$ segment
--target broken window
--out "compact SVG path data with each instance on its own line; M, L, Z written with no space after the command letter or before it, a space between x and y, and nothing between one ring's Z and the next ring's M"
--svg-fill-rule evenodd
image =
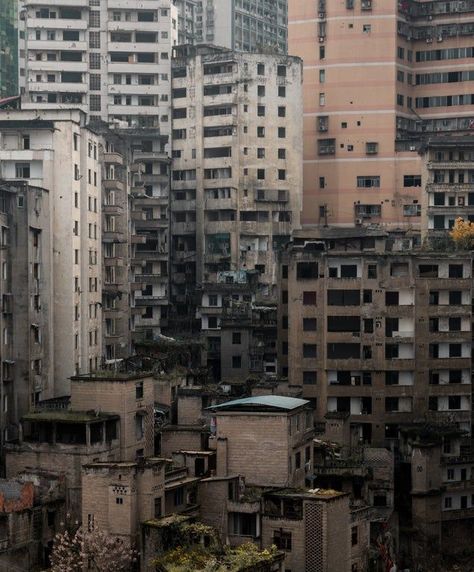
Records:
M387 306L392 305L398 306L399 304L399 292L395 291L387 291L385 294L385 302Z
M327 332L360 332L361 329L360 324L360 316L327 316Z
M356 306L360 305L360 290L328 290L327 293L328 305L337 306Z
M303 344L303 358L316 358L317 356L317 348L316 344L305 344L307 343Z
M317 322L316 318L303 318L303 331L316 331L317 327Z
M341 265L340 270L341 274L341 278L356 278L357 276L357 265Z
M408 263L392 263L390 269L390 275L394 277L403 277L408 276L408 272L409 268Z
M419 264L418 269L419 277L428 278L438 278L438 265L423 264Z
M399 372L397 371L386 371L385 374L385 384L388 385L398 385L399 383Z
M463 278L463 265L461 264L449 264L449 278Z
M317 298L316 293L317 292L311 291L304 291L303 294L303 305L316 305Z
M385 400L385 411L388 412L397 412L399 409L399 398L397 397L386 397Z
M257 514L237 513L229 513L229 532L234 535L241 536L256 537L257 526L256 521Z
M306 385L313 385L317 383L317 372L315 371L303 371L303 384Z
M430 291L429 296L429 304L432 305L439 305L439 291Z
M318 278L318 262L301 262L297 264L297 280L308 279L314 279Z
M279 530L275 530L273 534L273 543L279 551L280 550L286 551L288 552L292 550L292 536L291 532L285 531L281 529Z
M327 357L330 359L360 359L360 344L350 343L327 343Z
M462 303L462 292L460 291L449 291L449 304L452 305L461 305Z
M385 344L385 358L388 359L394 359L399 357L399 348L398 344Z

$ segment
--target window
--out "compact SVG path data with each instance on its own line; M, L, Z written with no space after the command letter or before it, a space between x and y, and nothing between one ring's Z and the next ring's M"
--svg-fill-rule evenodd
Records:
M371 25L369 24L363 24L363 29L362 27L363 33L370 33L371 31Z
M28 163L16 163L15 166L15 174L16 178L21 179L26 179L30 178L30 164Z
M449 509L452 508L452 498L450 497L445 497L444 502L444 507L445 509Z
M463 278L463 265L461 264L449 264L449 278Z
M307 343L303 344L303 358L316 358L317 356L317 348L316 344L305 344Z
M421 187L421 175L405 175L404 178L404 187Z
M380 187L380 176L358 176L357 179L357 187L360 188L371 188Z
M286 97L286 86L278 86L278 96L281 97Z
M461 305L462 303L462 292L460 291L449 291L449 304L452 305Z
M353 526L351 529L351 544L352 546L356 546L358 543L358 528L357 526Z
M240 345L241 343L241 333L239 332L233 332L232 335L232 344L236 345Z
M316 331L317 329L317 322L316 318L303 318L303 331Z
M240 355L238 356L232 356L232 368L235 369L240 369L242 366L242 359Z
M140 382L135 385L136 399L142 399L144 396L144 387L143 382Z
M315 385L317 382L317 372L315 371L303 371L303 384L306 385Z
M316 293L315 291L304 291L303 294L303 305L316 305L317 298Z
M263 85L258 85L257 88L257 94L260 98L261 97L265 96L265 86Z
M286 136L286 128L284 127L278 127L278 137L281 138L285 138Z
M368 269L367 275L369 279L376 279L377 277L377 265L375 264L370 264L369 263L367 271Z
M279 148L278 151L278 159L286 159L286 149L284 148Z

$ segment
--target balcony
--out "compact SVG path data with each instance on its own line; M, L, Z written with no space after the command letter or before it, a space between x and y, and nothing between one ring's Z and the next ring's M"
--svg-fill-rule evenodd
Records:
M157 160L169 162L169 157L167 153L160 151L135 151L133 154L133 158L134 162L146 160Z
M78 51L87 51L87 43L84 41L71 41L49 40L30 40L28 44L28 48L32 50L41 50L54 51L58 50L63 51L71 50Z
M134 234L130 236L131 244L146 244L146 236L143 236Z
M136 220L135 223L136 228L149 230L166 229L169 225L169 220L165 218L166 219L160 218L154 218L152 219Z
M123 207L115 204L104 204L102 208L104 214L115 215L121 215L123 212Z
M429 161L426 167L430 170L436 169L437 170L446 170L453 169L460 170L458 169L467 170L474 169L474 161L445 161L439 162Z
M123 165L123 157L120 153L116 152L104 152L104 162L106 163L110 163L114 164Z
M237 197L233 196L230 198L217 199L211 198L206 198L205 203L205 209L214 211L219 210L237 210Z
M136 250L133 261L134 261L134 264L140 264L140 261L155 260L166 260L168 255L167 249L163 247L162 249L158 250Z
M150 284L154 284L166 282L168 281L168 274L134 274L134 281L139 284L141 289L143 283Z
M173 223L172 226L173 234L181 235L188 234L194 234L196 231L196 222L192 221L194 222L183 222Z
M85 93L88 91L88 87L87 83L77 83L47 82L30 82L29 87L30 91L35 92L44 92L67 93Z
M124 184L122 181L115 179L104 179L102 182L103 188L106 190L113 190L124 191Z
M46 29L51 30L55 29L80 30L86 30L88 27L88 22L86 18L82 19L63 19L59 18L55 19L47 18L28 18L28 25L29 29ZM43 3L48 6L57 5L62 5L61 0L53 0L51 2L43 0ZM71 6L77 7L78 3L73 0L65 0L70 3ZM87 3L87 0L78 0L78 2ZM72 62L63 62L66 63L74 63ZM58 62L50 62L54 64ZM37 63L43 63L42 61Z
M124 243L126 242L126 238L124 237L124 233L119 231L103 229L103 236L102 240L103 242Z
M89 0L27 0L25 4L28 6L41 6L41 5L49 7L65 7L84 8L89 9Z
M67 71L80 72L87 72L88 68L88 64L85 62L59 62L55 61L51 62L45 61L29 61L28 64L29 69L33 72L40 71L50 71L55 72L63 70ZM55 84L47 83L49 87L57 85ZM29 89L31 90L31 86Z
M123 267L124 265L124 258L122 257L115 256L111 257L108 257L104 258L104 266Z
M135 306L160 306L168 304L168 295L163 295L161 296L142 296L138 298L135 298Z

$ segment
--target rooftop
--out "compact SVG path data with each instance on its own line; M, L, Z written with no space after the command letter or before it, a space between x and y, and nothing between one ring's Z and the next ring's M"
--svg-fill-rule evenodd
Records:
M207 409L222 411L266 411L270 410L283 411L291 411L310 404L310 402L306 400L297 398L275 395L265 395L233 400L217 405L212 406Z
M323 500L331 500L349 495L350 494L332 489L314 488L316 489L300 489L284 488L268 492L263 494L282 496L296 498L301 498Z
M24 415L22 419L24 421L37 422L48 422L81 423L87 423L97 421L102 421L110 419L119 419L119 416L115 414L109 414L101 412L96 413L87 411L87 412L61 410L47 410L43 411L31 412Z

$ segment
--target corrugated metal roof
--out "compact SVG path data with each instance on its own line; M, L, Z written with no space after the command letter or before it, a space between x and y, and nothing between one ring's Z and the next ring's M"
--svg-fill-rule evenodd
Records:
M292 397L273 395L265 395L233 400L207 408L212 410L235 409L248 408L253 410L257 410L260 408L271 408L289 411L309 404L310 402L306 400Z

